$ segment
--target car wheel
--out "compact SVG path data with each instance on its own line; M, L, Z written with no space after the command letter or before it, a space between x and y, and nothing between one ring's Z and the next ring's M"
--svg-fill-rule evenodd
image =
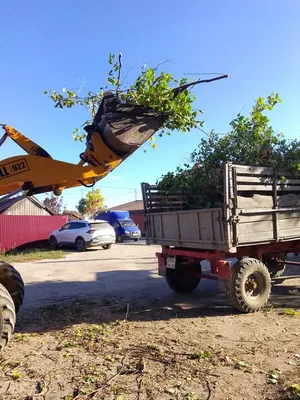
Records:
M117 236L117 241L118 243L122 243L123 241L123 237L120 235Z
M83 238L79 237L78 239L77 237L75 244L77 251L83 252L84 251L88 248L87 247L86 243Z
M105 250L106 250L110 249L112 246L112 244L108 244L101 247Z
M140 239L137 238L135 238L134 241L136 242Z
M57 239L53 236L51 236L49 240L49 245L52 250L53 250L57 249L58 245Z

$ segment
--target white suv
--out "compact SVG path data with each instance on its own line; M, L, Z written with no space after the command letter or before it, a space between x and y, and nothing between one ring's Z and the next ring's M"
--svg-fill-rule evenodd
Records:
M78 220L68 222L59 229L52 232L49 237L49 244L51 249L55 249L59 246L75 246L78 251L85 251L88 247L95 246L102 246L102 248L106 250L110 248L112 244L116 242L116 237L114 229L106 221L98 220L97 221L91 220Z

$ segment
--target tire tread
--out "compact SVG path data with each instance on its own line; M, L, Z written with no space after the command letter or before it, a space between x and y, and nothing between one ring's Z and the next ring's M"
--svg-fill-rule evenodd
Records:
M268 269L262 262L256 259L252 258L246 258L241 260L234 264L231 271L231 288L229 296L232 304L236 309L245 313L251 313L259 311L264 307L268 300L271 292L271 281ZM243 297L241 289L241 283L244 275L249 268L254 266L258 265L261 270L266 277L268 276L270 282L269 283L267 289L268 292L266 298L267 298L266 302L255 307L247 304Z
M11 265L7 263L2 261L0 264L0 282L6 289L14 301L15 311L17 314L23 304L25 293L25 289L23 280L19 272Z
M15 309L14 302L8 291L4 286L5 285L0 284L0 312L2 313L3 323L2 331L0 333L0 353L10 340L14 331L15 326L16 322L16 314Z

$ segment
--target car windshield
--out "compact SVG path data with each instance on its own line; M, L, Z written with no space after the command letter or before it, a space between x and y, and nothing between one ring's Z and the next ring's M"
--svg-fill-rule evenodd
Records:
M120 225L125 228L130 227L134 227L136 226L134 222L133 221L129 219L130 220L119 220Z
M110 226L107 222L103 221L104 222L95 222L89 223L90 228L95 229L99 229L110 228Z

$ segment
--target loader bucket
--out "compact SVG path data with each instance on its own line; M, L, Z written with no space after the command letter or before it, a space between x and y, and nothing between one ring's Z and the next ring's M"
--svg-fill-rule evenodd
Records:
M91 134L95 132L99 133L104 143L113 151L121 156L126 156L131 154L147 141L163 124L167 118L166 114L159 113L149 108L138 105L121 103L119 99L111 92L106 92L91 126L84 127L88 134L87 139L88 143Z

